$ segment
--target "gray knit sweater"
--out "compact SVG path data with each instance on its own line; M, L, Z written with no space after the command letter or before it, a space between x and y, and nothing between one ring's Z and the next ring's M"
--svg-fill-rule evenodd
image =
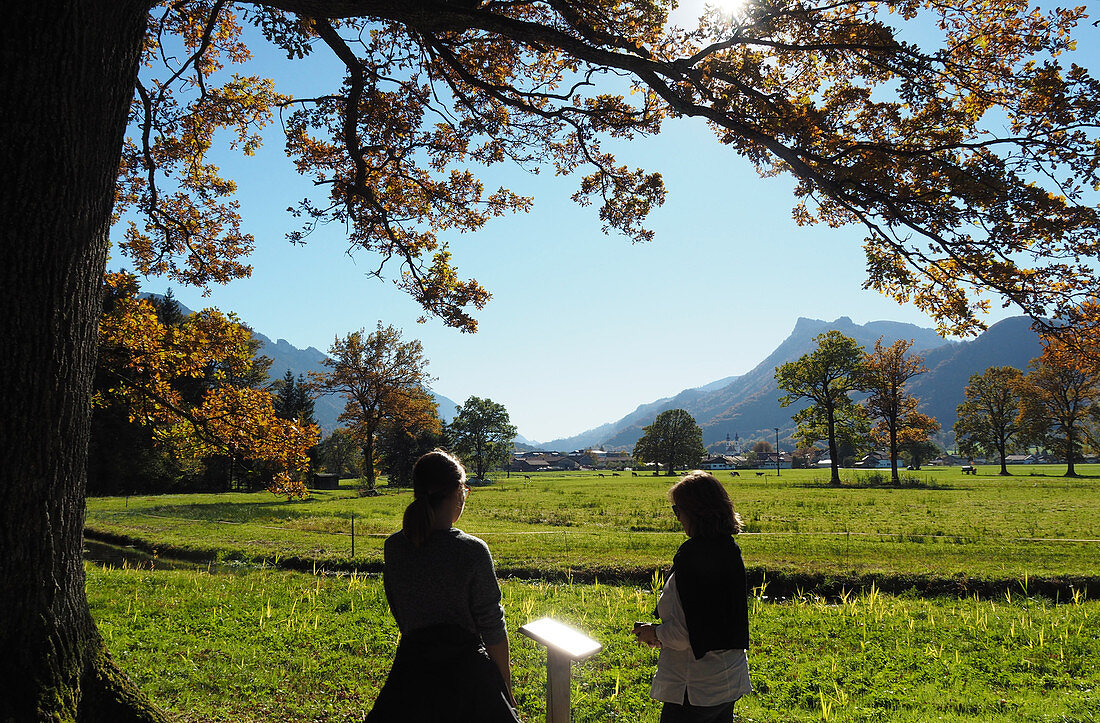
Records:
M385 541L383 581L389 606L402 633L438 624L456 624L479 635L487 646L501 642L507 637L501 595L492 558L487 545L480 539L453 528L434 531L420 548L415 548L400 530Z

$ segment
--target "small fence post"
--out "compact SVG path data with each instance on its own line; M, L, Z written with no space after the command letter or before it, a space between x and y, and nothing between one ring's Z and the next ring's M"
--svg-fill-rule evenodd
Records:
M571 717L570 696L570 663L574 660L584 660L598 653L602 648L600 643L561 623L550 618L540 618L519 628L519 632L547 647L547 723L569 723Z
M355 516L353 511L351 514L351 557L354 558L355 556Z

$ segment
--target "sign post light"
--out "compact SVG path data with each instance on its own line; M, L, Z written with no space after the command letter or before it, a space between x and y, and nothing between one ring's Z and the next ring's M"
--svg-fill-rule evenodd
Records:
M602 648L601 644L577 631L551 618L542 618L530 622L519 628L519 632L547 647L547 723L569 723L571 714L570 701L570 663L574 660L584 660L598 653Z

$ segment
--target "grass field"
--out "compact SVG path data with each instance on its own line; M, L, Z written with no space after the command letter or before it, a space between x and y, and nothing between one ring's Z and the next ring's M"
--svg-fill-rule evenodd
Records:
M868 485L868 473L846 473L846 485L838 490L826 484L827 475L817 470L784 470L781 474L722 476L748 528L739 540L754 578L818 587L875 579L895 590L910 583L935 589L981 589L983 580L1004 584L1025 578L1077 582L1096 576L1100 533L1100 467L1082 466L1083 479L1062 478L1063 467L1016 467L1012 477L998 477L994 467L979 469L983 474L965 477L956 467L910 472L909 486L894 488ZM502 575L557 579L640 581L667 564L683 538L665 497L670 478L646 476L599 477L590 472L505 479L473 491L459 526L489 542ZM382 489L382 497L360 498L347 481L344 490L315 493L309 501L288 502L265 493L89 499L86 526L91 536L107 537L172 554L199 558L278 562L304 568L378 570L383 538L398 528L410 491ZM354 556L351 533L353 518L356 534Z
M738 721L870 721L915 723L919 721L1094 722L1100 706L1100 603L1078 597L1057 605L1027 596L1022 588L996 599L894 597L871 590L830 602L811 595L773 603L767 589L756 589L750 607L752 638L750 661L755 691L738 704ZM114 657L152 698L182 721L293 721L310 722L361 721L386 676L398 638L377 576L320 576L268 569L216 574L199 571L105 570L89 563L87 589L93 613ZM631 621L648 618L655 598L651 587L505 580L502 584L512 650L515 690L523 720L544 720L545 651L515 631L526 621L550 614L598 639L605 648L594 658L572 667L573 721L657 721L660 706L647 695L657 654L632 642Z
M1100 604L1084 591L1096 584L1100 478L1064 479L1059 468L1027 467L1010 477L962 475L958 469L926 470L897 489L852 474L842 489L829 488L821 471L723 477L749 529L740 539L754 581L750 662L756 691L737 706L739 721L1050 721L1096 723L1100 700ZM361 721L389 668L398 637L376 574L315 575L273 568L286 563L317 570L378 570L383 537L397 528L410 492L384 489L382 497L360 498L351 487L290 504L266 493L89 499L88 534L125 540L152 550L229 563L209 570L105 569L88 563L88 592L93 614L116 659L154 699L182 721ZM545 653L516 632L522 623L547 614L575 626L604 643L603 652L573 669L573 721L657 721L660 707L647 694L656 654L633 643L631 622L650 617L663 570L682 539L665 497L669 478L566 474L507 479L474 490L459 526L488 540L502 574L519 710L528 722L544 718ZM905 594L885 594L883 583L900 590L922 580ZM357 534L353 556L350 531L353 516ZM916 590L957 593L920 596Z

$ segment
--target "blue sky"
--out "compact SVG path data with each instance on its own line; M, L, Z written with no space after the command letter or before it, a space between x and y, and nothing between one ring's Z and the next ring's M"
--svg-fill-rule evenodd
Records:
M479 333L463 335L434 320L418 325L419 308L390 284L366 277L378 260L368 256L348 256L344 229L329 225L313 234L305 247L290 245L284 233L297 228L285 209L312 191L284 156L277 127L257 157L219 159L227 174L238 181L244 227L256 237L252 277L215 288L210 295L156 278L144 279L143 290L162 293L170 286L178 299L193 310L212 306L235 313L257 331L300 347L328 348L336 337L383 321L422 341L437 391L460 403L472 394L504 403L521 434L538 442L571 435L620 417L643 403L753 368L789 334L799 316L828 320L847 315L858 323L886 319L935 326L922 312L860 288L865 276L860 229L799 228L791 219L793 183L787 179L760 179L750 164L719 144L701 122L673 121L658 138L636 140L619 148L619 161L662 172L668 191L667 203L651 217L657 239L643 246L601 232L597 211L570 202L577 180L494 170L515 191L536 197L531 213L494 220L481 232L448 238L461 274L478 279L494 296L479 316ZM314 78L331 71L326 62L277 76L285 93L307 94ZM1015 313L997 308L990 323ZM274 63L278 56L260 56L260 64ZM125 265L116 255L109 267Z

